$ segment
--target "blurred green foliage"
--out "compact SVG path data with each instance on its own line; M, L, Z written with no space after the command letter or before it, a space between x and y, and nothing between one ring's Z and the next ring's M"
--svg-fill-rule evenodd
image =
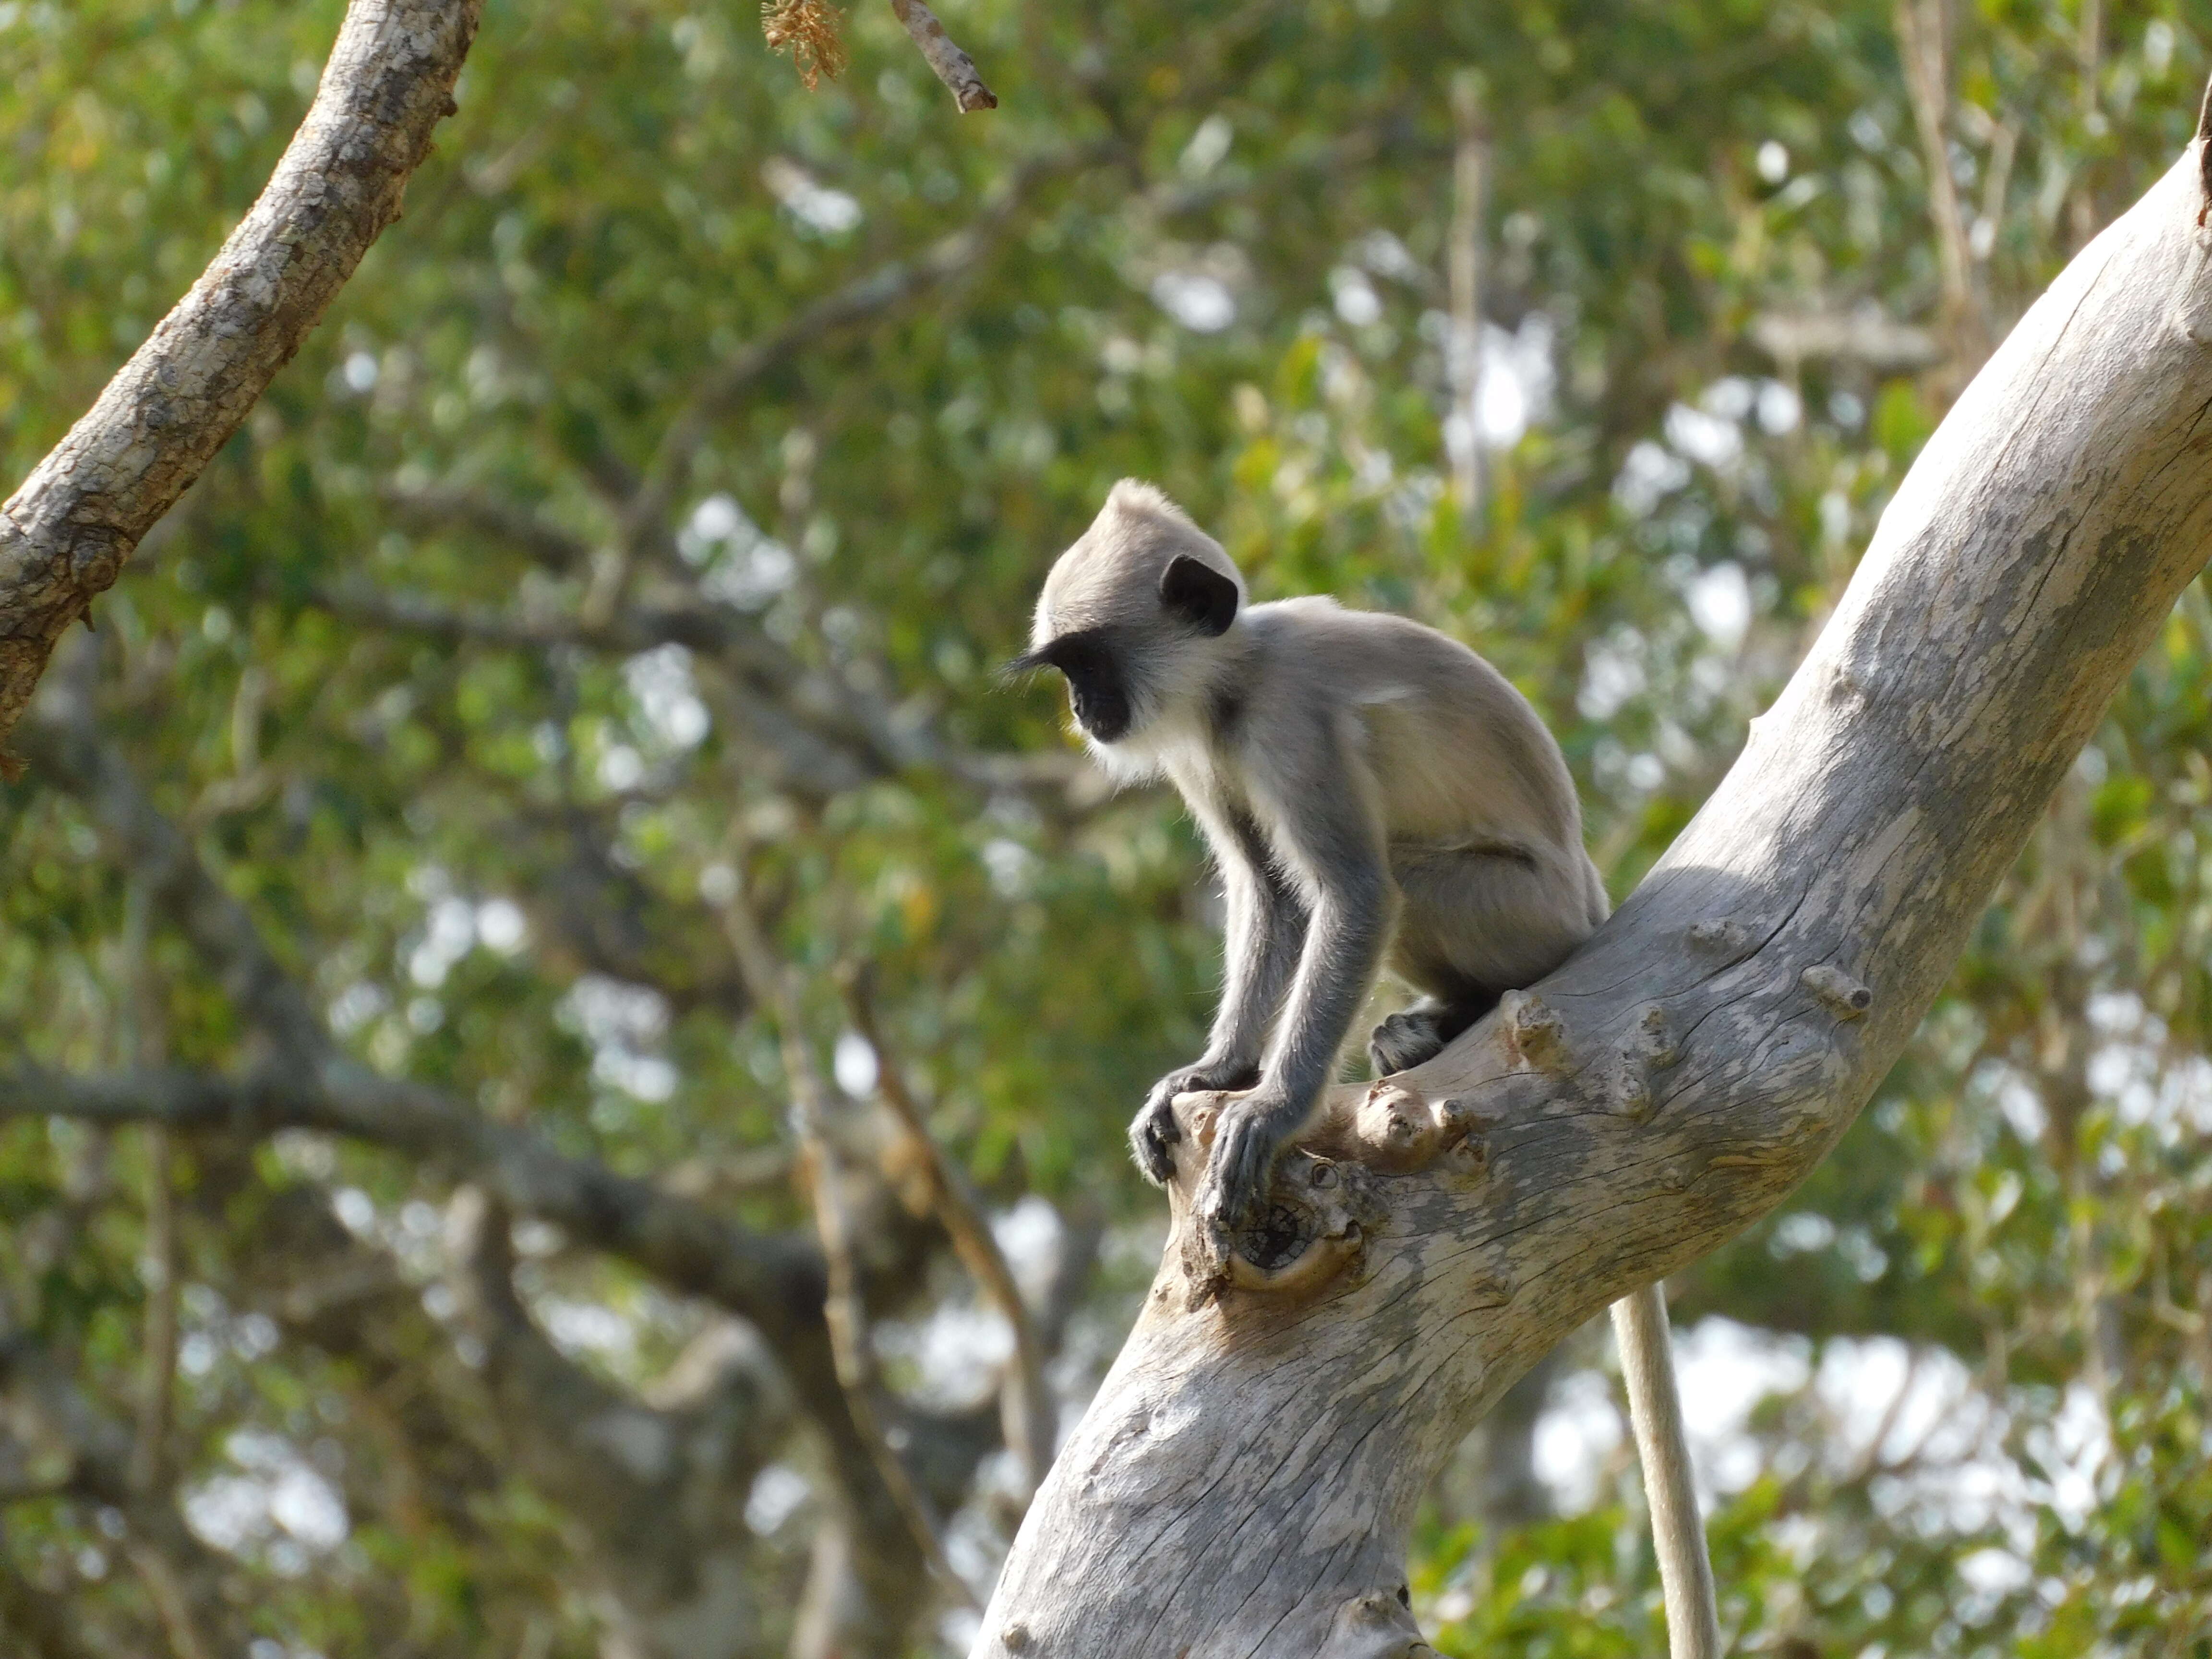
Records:
M1066 1379L1079 1402L1118 1335L1158 1208L1121 1149L1146 1085L1199 1045L1217 951L1194 837L1162 796L1087 793L1046 691L1000 683L1041 573L1119 475L1154 477L1221 536L1263 597L1321 589L1446 627L1498 661L1559 731L1617 899L1684 825L1838 595L1883 505L1975 355L2191 135L2207 19L2168 0L1981 0L1955 8L1943 155L1969 214L1971 310L1946 312L1920 142L1885 6L1655 0L945 6L1002 107L960 118L884 9L853 12L849 74L811 95L761 42L753 7L681 0L493 0L438 151L330 318L98 611L103 722L356 1054L631 1174L692 1176L754 1227L806 1229L789 1182L730 1176L785 1146L785 1083L773 1035L751 1017L708 899L741 872L801 970L824 1056L845 1030L836 971L869 963L897 1064L992 1202L1097 1209L1120 1241ZM1826 1656L2212 1652L2206 1382L2211 1349L2212 611L2193 588L2075 773L1905 1061L1789 1211L1685 1277L1677 1317L1725 1319L1776 1386L1716 1447L1715 1558L1738 1651ZM484 1462L465 1407L450 1446L411 1415L420 1400L469 1397L465 1344L419 1318L369 1362L253 1310L282 1206L313 1191L426 1286L447 1178L377 1150L295 1135L258 1148L210 1134L178 1144L183 1336L172 1458L184 1511L230 1563L222 1592L258 1635L297 1653L623 1653L559 1499ZM17 478L64 433L243 213L313 94L337 0L8 0L0 13L0 452ZM84 801L32 775L0 815L0 1035L25 1063L104 1073L143 1060L234 1072L255 1052L231 993L100 842ZM126 1422L141 1389L149 1157L143 1134L25 1117L0 1128L0 1292L7 1322ZM1662 1628L1627 1454L1615 1447L1560 1517L1506 1528L1438 1500L1420 1534L1415 1604L1444 1654L1656 1652ZM27 1451L9 1469L0 1626L33 1651L137 1653L177 1638L115 1516ZM1470 515L1447 489L1451 70L1483 73L1492 184L1485 219L1487 492ZM525 1285L557 1342L596 1377L640 1388L668 1367L702 1318L629 1269L555 1249ZM787 1641L811 1510L756 1540L759 1652ZM1914 348L1772 349L1778 319L1917 327ZM67 1610L69 1649L35 1636L36 1596Z

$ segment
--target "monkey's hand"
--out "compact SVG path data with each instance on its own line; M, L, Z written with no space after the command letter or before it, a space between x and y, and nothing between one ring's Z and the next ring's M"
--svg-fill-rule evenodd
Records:
M1202 1058L1198 1063L1170 1072L1154 1085L1145 1105L1129 1127L1132 1151L1139 1170L1156 1185L1166 1186L1176 1173L1172 1147L1182 1136L1173 1111L1173 1102L1179 1094L1248 1089L1258 1079L1257 1066L1248 1061Z
M1212 1238L1216 1253L1225 1259L1231 1247L1231 1235L1255 1225L1266 1214L1268 1190L1277 1156L1303 1125L1310 1111L1273 1085L1264 1085L1224 1105L1216 1122L1211 1157L1195 1200L1196 1218Z

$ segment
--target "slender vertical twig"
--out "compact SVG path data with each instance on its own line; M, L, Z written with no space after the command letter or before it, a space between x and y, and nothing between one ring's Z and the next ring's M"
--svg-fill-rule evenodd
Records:
M179 1304L173 1147L168 1128L152 1123L143 1132L146 1158L145 1229L142 1269L148 1290L142 1337L141 1379L127 1479L134 1492L150 1497L162 1491L166 1480L173 1420ZM121 954L121 1035L127 1063L145 1072L158 1069L167 1060L167 1036L149 959L150 897L145 880L136 879L126 893Z
M1451 338L1448 367L1452 408L1462 426L1461 441L1450 450L1454 489L1465 535L1472 541L1477 537L1484 492L1484 471L1479 402L1482 362L1481 315L1482 222L1489 160L1489 139L1482 110L1480 77L1473 70L1464 70L1454 76L1451 90L1456 133L1453 179L1453 210L1449 256Z
M1987 354L1986 333L1972 278L1970 242L1949 156L1949 50L1946 0L1897 0L1895 24L1927 179L1929 216L1935 234L1944 323L1954 381L1961 384Z
M176 1659L216 1659L215 1651L200 1631L191 1605L190 1594L177 1567L166 1553L155 1544L134 1538L125 1541L125 1553L140 1577Z
M845 1202L842 1169L825 1122L833 1097L806 1039L796 977L769 946L739 877L716 907L727 941L758 1006L773 1018L793 1098L792 1115L826 1265L828 1290L823 1310L838 1379L857 1430L868 1445L872 1459L923 1558L946 1592L970 1608L976 1606L974 1593L950 1565L931 1506L891 1445L876 1405L877 1377L868 1340L866 1316L859 1285L851 1217Z
M1045 1346L1016 1279L966 1174L937 1141L879 1028L867 975L863 972L842 975L842 987L854 1029L874 1049L878 1061L878 1091L929 1159L933 1210L970 1276L1010 1324L1015 1350L1004 1383L1003 1401L1006 1437L1022 1463L1027 1497L1035 1491L1050 1464L1056 1445L1056 1412L1044 1376Z
M2017 153L2019 130L2008 120L1997 123L1990 137L1979 216L1987 231L1974 251L1978 258L1986 263L1994 251L1996 238L2002 225L2006 198Z
M2081 0L2076 40L2078 74L2077 102L2084 134L2095 135L2101 125L2098 83L2101 67L2103 0ZM2069 205L2073 241L2077 249L2088 242L2096 232L2094 198L2090 187L2077 171Z
M147 1495L161 1491L167 1473L167 1451L172 1434L179 1317L173 1149L168 1129L154 1124L143 1130L146 1157L146 1209L143 1271L148 1291L143 1331L142 1376L130 1471L132 1488Z

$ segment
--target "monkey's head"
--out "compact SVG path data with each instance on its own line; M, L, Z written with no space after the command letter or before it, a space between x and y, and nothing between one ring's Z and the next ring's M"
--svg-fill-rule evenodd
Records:
M1158 489L1127 478L1115 485L1092 525L1056 562L1047 580L1034 617L1030 652L1008 666L1011 672L1051 666L1066 678L1074 719L1095 748L1134 738L1204 694L1223 655L1221 646L1244 602L1243 580L1224 550Z

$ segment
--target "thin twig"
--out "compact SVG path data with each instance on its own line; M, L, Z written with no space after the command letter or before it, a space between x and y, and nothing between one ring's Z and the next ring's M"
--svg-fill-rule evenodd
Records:
M851 1218L844 1200L842 1169L826 1126L831 1091L805 1037L795 977L770 947L740 885L716 906L729 945L760 1006L772 1013L793 1097L793 1116L827 1269L828 1292L823 1307L837 1376L856 1428L866 1443L877 1469L925 1561L947 1593L971 1609L978 1607L974 1593L950 1565L929 1502L890 1443L876 1407L877 1383L855 1260Z
M190 1595L175 1565L161 1548L150 1542L133 1539L125 1543L125 1553L142 1580L176 1659L214 1659L214 1651L201 1632L192 1609Z
M747 617L709 603L621 606L595 623L575 615L541 614L485 606L453 605L422 594L347 581L313 588L305 603L368 627L499 648L539 652L557 645L625 655L673 642L729 670L720 690L738 729L774 755L762 763L780 767L779 781L824 799L912 764L937 767L975 789L1028 792L1060 817L1088 813L1108 799L1106 781L1080 754L1070 751L979 752L957 746L938 726L900 723L891 702L842 677L813 673ZM620 975L637 979L643 970L632 965Z
M1899 1423L1917 1382L1922 1351L1917 1346L1908 1347L1905 1373L1893 1398L1889 1401L1844 1485L1860 1486L1884 1469L1893 1468L1911 1460L1907 1457L1884 1458L1882 1449Z
M1024 1482L1030 1494L1042 1481L1056 1448L1057 1415L1044 1377L1045 1350L1034 1319L966 1174L938 1142L880 1030L867 974L861 972L841 975L841 987L855 1030L869 1043L878 1057L878 1091L927 1156L932 1176L931 1206L966 1269L1006 1321L1013 1334L1014 1353L1004 1382L1004 1413L1006 1439L1022 1462Z
M921 0L890 0L892 9L938 78L951 93L961 112L998 107L999 100L983 82L972 58L949 38L941 22Z
M1475 540L1485 489L1478 402L1481 368L1481 237L1490 142L1482 111L1480 82L1475 71L1464 70L1454 76L1451 89L1456 134L1449 268L1451 328L1449 368L1454 411L1464 426L1461 447L1449 457L1463 535Z
M149 1495L161 1490L166 1479L173 1419L179 1323L173 1149L168 1129L156 1123L144 1130L147 1165L144 1272L149 1287L143 1324L141 1388L129 1478L135 1491Z
M147 1167L143 1264L148 1294L143 1322L141 1386L127 1477L132 1492L150 1497L164 1490L173 1415L179 1316L173 1149L168 1127L152 1122L143 1131ZM126 893L118 976L122 982L121 1045L129 1065L157 1067L167 1059L167 1031L149 960L152 897L147 880L133 878Z
M1971 245L1950 162L1948 132L1950 100L1948 27L1943 0L1896 0L1895 22L1928 184L1929 210L1936 239L1945 322L1950 339L1953 372L1961 384L1987 354L1985 324L1972 283Z
M1996 237L2003 222L2006 197L2017 151L2019 131L2010 121L1996 123L1990 140L1990 155L1984 175L1984 189L1979 219L1987 228L1982 245L1975 251L1978 258L1986 263L1994 251Z
M2079 9L2076 42L2078 115L2085 132L2095 133L2099 112L2099 81L2102 55L2103 0L2082 0ZM2076 246L2086 246L2097 230L2094 191L2086 178L2087 168L2077 171L2070 193L2069 213L2073 238Z
M440 529L455 523L508 544L549 569L571 573L586 568L591 562L592 547L534 509L505 499L490 491L453 483L408 485L388 480L379 487L380 496L398 519L416 526Z

